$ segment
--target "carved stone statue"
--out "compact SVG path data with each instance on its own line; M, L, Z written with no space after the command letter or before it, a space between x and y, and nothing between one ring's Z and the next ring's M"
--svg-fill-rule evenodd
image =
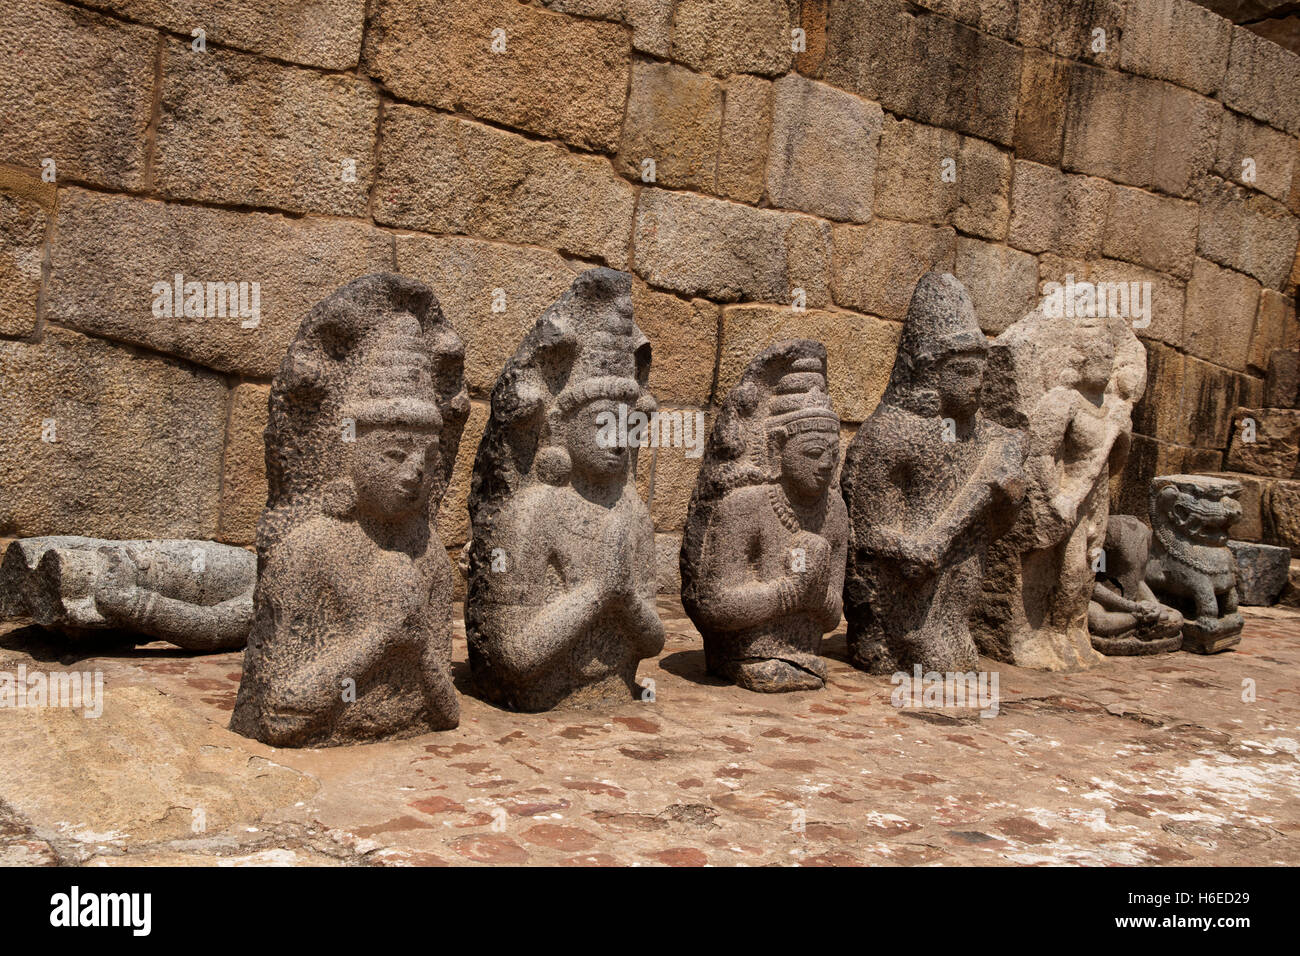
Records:
M1091 644L1086 613L1095 584L1091 560L1103 542L1109 510L1109 478L1123 468L1131 441L1131 410L1146 388L1145 350L1125 319L1049 315L1042 305L999 335L991 346L983 404L988 415L1006 426L1027 429L1030 439L1026 496L1012 530L992 546L980 600L972 616L972 631L982 654L1022 666L1053 670L1091 666L1104 660Z
M254 555L240 548L203 540L102 540L76 536L49 536L15 540L9 546L0 565L0 619L23 618L77 640L108 630L123 633L113 635L139 644L161 639L193 651L235 650L244 646L252 619L256 563Z
M395 274L372 274L350 282L313 308L290 346L272 385L266 441L269 496L258 530L259 573L253 622L231 729L276 746L320 746L411 735L458 726L459 705L450 674L452 578L450 564L434 524L470 406L462 379L463 347L427 285Z
M1088 624L1093 647L1107 656L1148 655L1176 651L1182 644L1183 617L1178 611L1160 603L1144 580L1152 533L1140 519L1129 515L1111 515L1108 520L1104 543L1104 568L1098 567L1088 611Z
M1172 475L1153 478L1150 488L1149 511L1154 537L1145 577L1152 590L1180 610L1184 618L1182 649L1203 654L1216 653L1239 643L1244 620L1238 610L1237 568L1234 555L1227 545L1229 526L1241 515L1241 484L1233 479L1200 475Z
M471 669L476 689L487 701L526 712L627 700L642 693L635 681L638 662L661 651L665 632L656 612L653 526L648 510L636 493L635 471L644 422L657 406L647 389L651 355L650 343L633 321L629 275L600 267L580 274L560 300L541 315L497 380L491 396L491 414L475 460L469 503L473 535L467 549L468 577L466 624Z
M1024 463L1028 447L1025 433L987 420L979 411L987 348L966 289L949 273L930 272L919 280L910 304L891 378L880 405L859 429L846 455L842 484L852 527L845 600L850 662L871 673L892 673L919 665L926 671L965 672L977 668L978 652L967 623L970 608L980 591L988 545L1012 527L1025 486Z
M708 671L751 691L772 692L821 689L827 669L819 654L822 635L839 625L848 529L846 509L833 481L839 461L839 423L828 396L825 347L809 339L780 342L757 354L726 398L711 434L690 506L681 550L682 598L686 611L702 634Z

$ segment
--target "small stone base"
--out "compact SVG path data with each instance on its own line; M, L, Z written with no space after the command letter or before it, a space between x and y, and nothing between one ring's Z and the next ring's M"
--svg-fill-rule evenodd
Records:
M1171 636L1150 638L1135 634L1131 634L1115 637L1091 636L1091 642L1094 649L1106 656L1142 656L1169 653L1179 650L1183 644L1183 634L1176 633Z
M1240 614L1235 613L1222 618L1214 627L1205 627L1192 622L1184 623L1182 650L1200 654L1214 654L1228 649L1240 643L1243 620Z

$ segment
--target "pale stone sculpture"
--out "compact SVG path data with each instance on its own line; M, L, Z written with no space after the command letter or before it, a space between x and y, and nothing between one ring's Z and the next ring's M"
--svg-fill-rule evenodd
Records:
M1176 651L1182 644L1183 617L1178 611L1160 603L1145 581L1152 532L1140 519L1129 515L1111 515L1108 520L1104 543L1104 570L1099 565L1088 610L1088 623L1093 647L1104 655L1113 656L1148 655Z
M514 710L537 711L563 706L590 706L643 694L635 678L639 661L661 651L665 634L655 608L654 536L650 514L635 489L638 435L620 433L620 425L655 410L648 388L651 345L633 321L629 275L604 268L582 272L558 302L546 310L507 363L491 394L491 414L475 460L469 502L473 536L467 549L468 583L465 618L474 686L485 699Z
M987 415L1007 426L1027 429L1030 439L1026 496L1013 529L991 547L981 598L972 616L972 632L982 653L1016 665L1053 670L1091 666L1104 660L1091 644L1086 615L1094 584L1093 559L1103 542L1109 509L1109 478L1123 468L1131 438L1133 406L1146 388L1145 350L1125 319L1048 315L1042 305L1002 333L992 343L983 399Z
M1184 613L1182 649L1203 654L1216 653L1239 643L1244 620L1238 610L1237 570L1234 555L1227 545L1229 525L1240 516L1240 483L1231 479L1201 475L1172 475L1153 478L1149 498L1150 518L1154 537L1145 577L1152 590Z
M458 724L459 705L450 674L452 578L450 564L434 524L470 405L462 379L463 347L427 286L396 274L373 274L350 282L312 309L290 347L272 386L266 443L269 501L258 527L259 576L252 627L231 729L277 746L331 745L452 728Z
M751 691L772 692L821 689L827 669L819 654L823 634L839 625L848 529L846 509L833 481L839 461L839 421L832 408L827 388L825 347L811 340L792 340L771 345L750 362L737 385L728 393L708 441L689 509L680 555L683 606L702 634L708 671Z
M252 619L256 564L253 554L240 548L203 540L104 540L75 536L49 536L15 540L8 547L0 567L0 619L23 618L72 638L86 638L105 630L123 632L115 636L141 644L160 639L194 651L234 650L244 646Z
M1025 488L1024 465L1028 446L1025 433L985 419L979 406L988 348L966 289L949 273L930 272L918 282L909 307L889 384L878 408L859 429L847 453L842 481L853 531L845 594L849 659L855 666L873 673L892 673L919 665L926 671L965 672L977 667L978 653L966 620L980 589L988 546L1012 526Z

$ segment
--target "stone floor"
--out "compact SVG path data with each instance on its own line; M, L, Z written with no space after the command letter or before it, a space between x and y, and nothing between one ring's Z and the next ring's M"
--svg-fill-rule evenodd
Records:
M100 656L75 657L29 628L0 633L0 670L101 670L106 684L103 715L93 720L68 709L0 709L0 863L118 865L713 864L1300 864L1300 612L1252 609L1240 648L1211 658L1184 653L1149 659L1116 659L1083 674L1049 674L999 667L999 713L986 719L972 709L899 709L891 704L891 680L862 674L845 664L843 632L829 639L830 681L825 692L762 696L719 685L705 675L698 637L678 605L663 604L669 640L661 657L640 670L655 681L655 699L596 712L512 715L465 695L458 730L397 742L313 751L273 750L225 730L240 674L240 655L193 656L162 644ZM462 690L467 677L463 635L454 652Z

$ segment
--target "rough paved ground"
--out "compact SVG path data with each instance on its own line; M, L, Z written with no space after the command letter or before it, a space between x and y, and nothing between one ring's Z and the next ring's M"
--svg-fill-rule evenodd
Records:
M240 654L194 656L162 644L78 659L29 628L0 633L0 668L103 670L106 700L102 717L90 719L67 709L0 709L0 863L5 864L603 864L1298 864L1300 856L1300 612L1252 608L1240 649L1210 658L1184 653L1148 659L1114 659L1090 672L1052 675L999 666L1001 700L997 717L981 718L974 710L897 709L889 678L863 675L844 663L843 633L829 639L830 684L826 692L757 696L706 678L698 636L675 602L661 604L670 635L663 655L640 670L657 684L654 702L630 702L601 713L509 714L465 695L460 729L397 742L317 751L276 751L225 730L240 674ZM463 636L454 651L462 691L467 678Z

